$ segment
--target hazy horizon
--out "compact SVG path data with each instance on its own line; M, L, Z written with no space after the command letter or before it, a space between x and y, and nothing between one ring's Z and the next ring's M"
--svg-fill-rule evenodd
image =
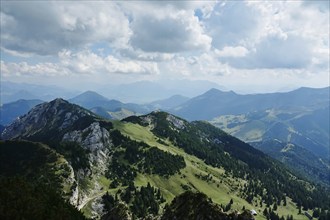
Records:
M155 101L164 100L177 95L188 98L193 98L201 95L212 89L216 89L225 92L233 91L237 94L243 95L252 94L283 93L285 93L293 91L303 87L292 87L282 88L281 90L264 92L259 90L259 92L239 90L232 90L225 87L209 81L195 80L197 81L176 81L171 81L163 82L141 81L131 83L112 85L102 85L96 86L96 85L85 88L77 89L68 88L53 84L49 85L45 85L25 83L17 83L9 81L1 81L1 104L3 104L15 101L19 99L40 99L44 101L49 101L55 98L71 99L84 93L89 91L97 93L105 98L117 100L126 103L147 104ZM328 87L306 87L304 88L318 89L322 89ZM182 84L185 82L180 88L177 84Z

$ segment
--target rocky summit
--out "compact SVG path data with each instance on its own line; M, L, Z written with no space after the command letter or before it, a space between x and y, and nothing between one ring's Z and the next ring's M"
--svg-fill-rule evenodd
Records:
M74 169L74 176L75 180L71 186L71 194L70 203L81 209L101 188L97 183L88 187L83 187L78 183L85 182L95 182L94 179L99 177L104 174L109 157L110 149L112 145L108 130L113 124L100 120L96 115L76 105L70 103L62 99L56 99L50 102L38 105L26 114L16 119L12 124L5 128L2 134L2 138L6 140L13 139L23 139L44 142L64 155L71 154L74 148L79 152L75 155L71 155L69 159L71 165Z

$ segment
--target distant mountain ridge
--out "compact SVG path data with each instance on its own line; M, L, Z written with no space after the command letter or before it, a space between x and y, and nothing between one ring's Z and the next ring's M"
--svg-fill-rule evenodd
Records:
M255 142L272 139L277 139L286 142L291 142L301 146L321 157L327 157L329 152L329 141L330 137L329 132L329 106L315 110L299 111L292 111L284 109L272 109L264 111L253 112L245 114L233 115L223 115L209 121L216 126L237 137L246 142Z
M91 108L104 105L106 102L110 101L109 99L93 91L87 91L72 98L67 101L70 101L72 103L77 104L84 107L88 109ZM118 102L116 102L117 105L122 103Z
M202 117L206 112L213 116L217 114L219 115L209 120L212 124L237 137L244 141L252 144L264 152L281 161L291 167L298 168L303 175L325 184L330 185L329 181L326 180L329 172L328 165L324 165L319 161L329 161L330 144L329 113L329 87L318 89L302 88L286 93L263 94L249 95L239 95L232 92L228 93L212 90L205 94L194 99L190 106L184 106L182 114L195 117ZM286 144L298 146L285 153L281 152ZM190 108L195 105L200 105L205 107L198 112ZM316 170L310 175L310 170ZM279 147L278 141L280 142L282 147ZM299 148L302 152L297 152ZM293 165L297 162L297 166Z
M201 95L191 99L171 111L176 114L189 120L210 120L221 115L236 114L244 114L250 112L264 110L274 108L299 109L301 110L306 109L315 109L329 105L330 86L325 88L316 89L310 88L301 88L290 92L284 93L254 94L244 95L240 95L234 92L224 92L216 89L212 89Z
M108 94L107 96L126 102L131 102L141 104L146 104L158 100L167 99L167 98L177 94L188 97L193 97L202 93L206 91L211 88L225 89L224 87L219 85L216 83L204 80L162 80L158 81L141 81L130 83L118 85L109 86L105 86L94 90L99 91L103 94Z
M8 125L18 117L23 115L26 113L36 105L41 103L44 101L36 99L34 100L25 100L21 99L14 102L9 103L1 105L0 108L0 124L4 125Z
M34 99L38 99L46 101L49 101L58 97L61 97L66 99L78 93L75 89L69 89L63 88L59 86L49 85L40 85L25 83L18 83L7 81L1 81L1 98L0 100L1 104L9 103L14 102L20 99L30 100Z
M122 119L129 116L142 114L150 112L156 109L160 109L165 110L172 108L184 102L190 98L178 95L171 96L167 99L155 101L149 104L141 105L136 104L132 103L124 103L113 99L111 100L93 91L86 91L68 100L71 101L70 102L81 106L105 118L112 119ZM14 121L14 119L27 113L31 109L38 104L45 102L38 99L29 100L25 100L21 99L16 101L4 104L0 108L0 125L7 125Z
M111 99L111 100L93 91L87 91L77 96L70 99L69 100L70 102L81 106L90 110L95 111L96 114L99 114L106 118L113 118L112 114L118 112L122 111L123 108L124 110L123 114L125 114L124 112L128 113L130 112L131 114L126 116L129 116L133 114L133 115L137 113L144 113L148 112L148 108L144 106L132 103L123 103L117 100Z
M189 98L181 95L175 95L166 99L154 101L148 104L149 107L150 105L150 109L158 109L167 110L172 109L180 105L189 100Z
M291 143L285 143L275 139L269 139L271 140L260 141L262 142L251 143L251 145L287 165L302 175L313 181L323 184L330 187L330 163L326 159L322 159L316 156L311 152L301 147Z

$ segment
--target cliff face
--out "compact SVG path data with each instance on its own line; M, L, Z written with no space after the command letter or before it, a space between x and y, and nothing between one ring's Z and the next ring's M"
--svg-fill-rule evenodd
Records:
M84 158L87 159L85 166L78 166L73 168L71 158L66 158L69 162L70 174L66 181L71 189L69 202L80 209L82 208L92 199L96 199L102 190L102 188L98 183L99 178L103 177L110 159L110 152L112 145L112 141L108 129L113 125L109 122L104 122L92 113L76 105L71 104L63 99L56 99L48 103L43 103L38 105L25 115L20 117L3 130L2 139L6 140L13 139L24 139L34 141L40 141L48 143L52 147L66 155L72 155L76 161L81 162ZM62 151L60 147L64 142L67 147ZM75 154L75 150L84 153ZM76 149L72 146L76 146L83 149ZM94 205L96 209L99 206L95 203Z

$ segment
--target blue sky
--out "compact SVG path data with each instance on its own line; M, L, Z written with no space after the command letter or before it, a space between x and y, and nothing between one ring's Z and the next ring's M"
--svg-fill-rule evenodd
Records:
M303 86L316 87L329 86L329 1L104 1L45 1L30 1L1 1L1 80L33 83L58 84L68 87L73 85L88 87L88 83L99 84L114 84L148 80L154 81L167 79L209 80L234 90L242 89L263 92Z

